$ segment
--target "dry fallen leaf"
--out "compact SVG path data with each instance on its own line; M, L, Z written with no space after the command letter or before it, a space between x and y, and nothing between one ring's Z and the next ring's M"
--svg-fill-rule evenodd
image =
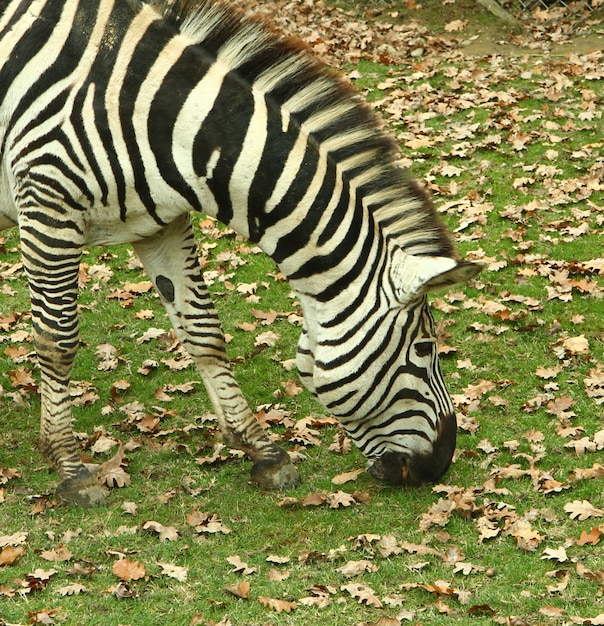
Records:
M147 530L158 534L161 541L176 541L179 537L179 532L175 527L171 526L168 527L154 521L147 521L142 525L143 530Z
M85 586L80 583L75 582L69 585L57 589L57 593L59 593L59 595L66 596L78 595L89 590Z
M181 582L186 582L188 574L189 567L178 566L171 563L162 562L158 562L158 564L162 569L162 573Z
M360 575L366 572L372 573L378 571L378 566L367 560L362 560L358 561L349 561L344 565L335 569L344 576L348 578Z
M65 545L58 545L55 549L51 550L44 550L40 552L40 556L45 560L52 562L68 561L74 556Z
M239 598L244 599L249 599L250 587L250 583L247 581L243 581L233 585L226 585L224 588L226 591Z
M588 500L574 500L574 501L565 505L564 509L569 515L571 519L577 519L581 521L594 517L604 517L604 510L596 508Z
M270 598L262 596L258 596L258 601L265 606L279 613L284 612L289 613L297 608L297 603L289 601Z
M365 472L365 468L362 468L348 472L343 473L336 476L332 478L332 483L338 485L344 484L348 482L355 481L359 475Z
M0 552L0 566L12 565L18 558L24 554L26 550L23 546L14 546L8 545L3 548Z
M125 557L115 562L111 571L122 580L127 582L133 580L138 580L145 577L146 574L144 565L137 561L131 561Z
M256 573L258 568L254 566L250 567L248 564L243 562L239 556L233 556L226 559L233 567L232 572L240 573L244 575L250 575Z
M382 608L382 602L377 597L372 589L366 585L355 583L351 583L346 585L341 586L341 590L349 593L352 597L357 599L360 604L366 604L378 608Z

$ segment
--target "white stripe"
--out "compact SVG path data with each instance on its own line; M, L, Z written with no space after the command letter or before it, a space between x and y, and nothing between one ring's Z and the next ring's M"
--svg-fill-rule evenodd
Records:
M51 36L37 53L32 56L19 75L11 83L3 104L3 116L10 116L22 96L32 84L33 78L40 76L42 72L54 62L61 53L64 45L70 33L73 20L78 4L77 2L70 2L65 5L63 13ZM21 38L22 28L30 28L38 16L35 12L27 13L18 24L2 41L2 49L11 49ZM43 5L36 3L41 11ZM4 62L9 59L7 54ZM36 102L36 108L41 108Z
M36 22L46 3L46 0L37 0L31 3L27 10L4 36L1 41L2 50L4 51L0 60L0 70L8 61L10 55L6 52L13 51L14 47L31 26ZM4 29L11 20L16 11L20 7L20 2L16 1L7 7L9 8L4 13L0 22L0 29Z
M265 210L268 214L277 207L282 200L294 181L301 167L308 143L308 138L304 133L300 132L294 145L290 151L271 195L266 204ZM275 167L279 167L278 163Z
M192 90L181 108L174 125L172 150L175 163L183 177L190 182L192 187L197 193L205 212L215 215L218 211L218 206L213 195L205 182L207 177L198 177L194 170L193 162L194 144L195 139L206 117L212 109L221 89L225 76L231 70L224 63L215 62Z
M139 150L144 167L146 177L150 184L150 191L157 205L166 204L174 201L176 197L174 190L168 190L168 186L161 184L162 178L156 158L150 144L148 129L148 121L151 107L166 76L181 56L189 42L183 36L176 36L170 40L160 52L141 84L135 103L133 111L133 124ZM183 89L187 86L183 82ZM164 193L157 195L160 191Z
M108 118L108 123L116 155L122 168L123 175L126 181L134 179L126 144L122 135L119 101L132 56L141 38L152 23L161 17L147 5L143 5L141 11L134 17L127 32L122 41L107 87L105 95L105 107Z
M254 111L238 158L234 166L231 178L229 182L229 193L234 211L234 217L231 223L232 227L245 237L249 237L249 227L247 219L249 194L251 184L258 169L268 134L268 114L264 94L256 90L252 90L254 102Z

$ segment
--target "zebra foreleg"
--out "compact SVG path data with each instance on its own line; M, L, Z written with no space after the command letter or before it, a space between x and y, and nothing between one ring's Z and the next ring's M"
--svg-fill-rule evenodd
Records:
M266 489L287 489L299 483L299 475L285 451L269 440L247 403L235 379L227 359L223 332L200 268L196 250L196 244L188 214L177 219L153 237L137 242L134 246L146 270L157 289L177 336L194 361L201 375L216 413L225 442L230 446L243 450L254 463L251 472L251 479Z
M35 219L29 220L24 216L20 223L22 254L30 290L32 310L32 327L33 341L41 373L41 423L39 441L41 450L58 470L61 481L56 490L56 495L65 502L87 507L104 504L104 494L95 477L83 464L79 455L79 448L73 432L69 388L71 368L77 349L79 338L77 315L78 274L81 248L75 241L79 228L69 221L52 229L38 212Z

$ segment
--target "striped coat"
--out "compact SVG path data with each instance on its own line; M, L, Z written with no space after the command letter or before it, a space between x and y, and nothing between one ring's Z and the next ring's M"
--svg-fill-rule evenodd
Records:
M33 336L41 372L41 448L60 472L59 497L87 506L102 503L103 493L80 460L72 429L68 385L79 336L76 310L78 268L83 246L132 243L157 289L177 335L198 366L228 445L243 449L253 461L252 479L267 488L286 488L300 479L287 454L267 438L250 410L228 366L220 324L199 269L188 213L203 210L259 244L276 262L298 294L305 317L296 360L303 383L339 421L366 456L373 475L396 484L434 481L448 468L455 445L455 415L438 363L434 325L426 300L427 291L471 278L481 268L460 260L427 195L394 164L392 141L378 130L375 118L353 93L293 43L220 4L207 0L193 10L186 1L149 3L138 0L6 0L0 6L0 191L0 228L18 225L31 296Z

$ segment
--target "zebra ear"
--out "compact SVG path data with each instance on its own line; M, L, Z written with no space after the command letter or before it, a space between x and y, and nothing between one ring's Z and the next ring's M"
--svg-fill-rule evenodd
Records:
M401 304L405 304L411 300L426 293L448 286L465 282L475 276L485 265L467 261L459 261L450 257L428 256L419 256L411 255L398 248L394 252L391 270L391 277L396 293L397 298Z

